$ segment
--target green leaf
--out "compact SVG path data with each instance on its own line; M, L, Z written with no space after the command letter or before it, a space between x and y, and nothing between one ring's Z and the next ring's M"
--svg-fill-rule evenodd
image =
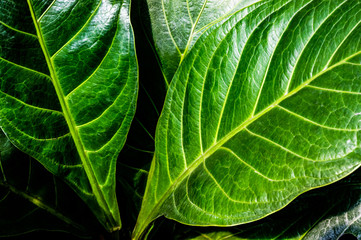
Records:
M35 231L63 231L82 237L90 237L94 230L99 228L97 221L83 202L68 186L46 170L46 169L33 159L14 147L1 131L0 136L0 237L5 237L23 234Z
M121 225L115 191L115 170L117 157L124 144L135 109L137 90L137 70L132 29L129 20L129 1L112 0L72 1L51 1L41 0L13 1L9 0L0 5L0 114L1 126L14 145L40 162L52 173L64 179L89 206L100 221L108 231L116 231Z
M225 0L221 1L217 0L179 0L175 1L171 0L147 0L151 19L152 31L156 49L159 55L163 71L166 81L170 82L176 70L180 63L202 33L208 28L213 25L221 22L231 14L236 11L261 0Z
M199 39L182 63L173 78L157 128L155 158L151 167L142 207L133 237L137 239L151 221L162 215L186 224L228 226L255 221L281 209L303 192L335 182L351 173L360 166L361 160L359 141L361 98L360 82L361 78L361 1L324 1L314 0L296 1L274 0L260 2L234 13L224 22L207 30Z

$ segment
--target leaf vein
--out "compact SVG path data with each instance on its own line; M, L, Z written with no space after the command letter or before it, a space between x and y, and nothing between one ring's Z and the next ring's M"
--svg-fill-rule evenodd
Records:
M111 51L118 33L119 29L118 27L117 29L110 45L105 55L99 64L96 68L91 74L89 77L88 77L76 87L64 97L67 99L71 96L69 95L71 95L78 90L83 86L95 75L102 65ZM119 16L117 20L117 25L119 25Z
M112 103L97 117L85 123L80 125L76 125L76 126L78 129L86 126L98 120L106 114L113 106L117 104L118 99L124 95L122 94L126 88L126 86L124 86L121 91L113 102L114 103Z
M332 15L335 11L341 7L346 1L344 1L335 8L331 13L327 15L311 35L308 39L306 43L302 48L302 49L299 55L296 60L291 74L288 79L289 79L285 92L285 95L288 94L289 89L294 76L295 70L299 63L299 61L302 57L304 51L315 35L315 34Z
M119 132L123 125L123 123L126 118L125 117L122 119L122 123L118 126L120 127L118 128L116 133L112 136L110 140L106 142L106 143L96 150L84 150L88 153L94 153L99 152L103 150L105 148L117 137L117 133ZM131 105L133 104L129 104L128 108L126 113L128 113L133 106Z
M361 130L359 129L352 129L336 128L327 126L316 122L309 119L294 112L282 106L278 105L277 106L277 107L296 117L302 120L312 124L320 127L326 129L337 131L352 132L357 132Z
M25 132L21 130L16 126L12 124L12 123L9 119L4 116L3 115L1 120L6 120L10 126L11 126L17 131L23 135L27 137L36 141L42 141L40 142L51 141L56 141L60 139L65 138L71 135L69 134L71 133L67 133L63 135L57 137L49 138L37 138L33 136L32 136Z
M13 31L26 35L33 37L37 39L37 36L34 34L20 30L10 26L10 25L7 24L2 21L0 21L0 24Z
M306 88L311 88L316 89L322 91L326 91L338 93L347 94L357 95L361 95L361 93L359 92L348 91L342 90L333 89L321 87L316 86L312 85L307 85Z
M50 76L46 74L30 68L23 66L11 61L4 58L0 57L0 61L3 61L10 64L15 66L16 67L29 71L42 76L45 77L51 81L52 80Z
M74 40L82 31L88 24L96 14L101 5L102 1L100 1L96 8L95 8L93 13L92 13L84 24L78 32L70 39L61 47L51 56L50 55L50 59L54 59L58 53L62 50Z
M202 123L201 119L202 111L202 107L204 95L205 83L209 72L208 70L203 78L203 82L201 92L200 100L199 117L199 130L201 145L201 152L203 155L202 136ZM231 33L234 27L233 26L225 36L222 41L219 42L215 48L210 58L206 69L210 69L209 68L215 56L217 51L223 42L224 42L226 37ZM216 135L214 139L215 142L217 139L219 128L220 123L222 116L225 104L226 103L224 103L221 110L221 114L219 119L219 123L216 130ZM246 18L249 14L256 10L258 8L254 8L251 12L247 14L242 18L237 22L239 22ZM227 91L226 97L224 102L226 102L231 84L230 85ZM251 35L255 30L258 25L257 25L250 34ZM236 73L234 73L233 77L231 82L232 82ZM262 21L269 16L268 14L266 17L262 19ZM237 71L237 67L236 66L235 72ZM240 58L241 56L243 54L240 54ZM238 62L237 66L239 64L239 60ZM247 38L248 42L249 38ZM238 23L234 24L237 25L237 24ZM243 53L243 48L242 51Z
M335 55L340 48L343 44L353 32L356 28L357 30L357 28L361 22L361 19L348 33L338 46L333 53L330 58L326 65L326 69L332 61Z
M182 56L182 54L177 44L178 43L176 43L171 31L168 20L165 9L164 4L164 0L161 0L162 5L162 9L165 21L169 34L170 37L174 45L180 56Z
M297 14L311 3L313 1L310 1L297 10L291 17L288 22L277 42L272 52L272 55L269 60L267 65L267 69L266 70L262 81L261 86L258 93L256 101L253 108L251 116L253 117L255 113L258 106L259 101L264 85L265 82L269 73L269 69L271 65L273 59L275 55L277 49L280 43L283 39L284 34L286 33L289 28L291 23Z
M38 24L41 20L52 7L56 1L57 0L53 0L52 2L48 7L41 15L37 20Z
M283 179L281 180L273 179L269 177L262 173L252 166L242 159L234 152L229 148L223 146L218 149L223 150L230 153L238 160L243 164L254 171L254 173L258 174L258 175L267 180L273 182L282 182L286 180L291 180L289 179ZM245 130L247 130L246 128Z
M0 94L6 95L5 96L10 98L27 107L38 110L46 112L51 112L62 116L62 117L64 116L63 112L61 112L57 110L48 109L39 107L34 105L29 104L25 102L24 102L21 100L0 90Z
M266 15L262 20L258 22L256 26L252 29L252 31L249 35L244 45L240 54L238 62L232 77L224 100L223 103L216 131L216 134L214 140L215 143L218 139L218 135L224 112L225 107L227 103L229 95L229 93L233 85L234 80L239 68L240 64L241 61L240 61L243 56L244 49L245 49L247 44L248 44L251 37L262 23L268 19L268 17L272 15L275 12L271 12L271 13ZM280 10L282 8L291 2L292 1L288 1L278 9L276 11ZM253 118L253 113L252 116Z

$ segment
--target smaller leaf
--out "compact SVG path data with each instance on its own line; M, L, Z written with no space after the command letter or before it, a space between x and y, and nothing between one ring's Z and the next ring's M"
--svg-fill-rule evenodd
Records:
M320 239L318 240L338 239L344 235L349 234L361 239L361 203L360 186L357 186L355 190L350 194L349 198L344 199L343 204L338 206L338 212L332 211L333 214L328 214L328 217L319 222L314 228L305 235L304 239L307 240Z
M118 231L121 227L121 223L115 189L116 179L115 175L117 158L124 145L130 125L134 115L138 88L138 76L133 33L129 18L130 0L51 1L28 0L26 1L5 1L0 7L0 125L14 145L37 160L52 173L66 181L91 209L98 219L109 232Z

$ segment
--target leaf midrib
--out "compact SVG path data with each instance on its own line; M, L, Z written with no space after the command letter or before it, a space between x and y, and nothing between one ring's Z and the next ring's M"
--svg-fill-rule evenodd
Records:
M53 62L47 49L45 43L41 30L36 18L34 10L32 5L31 0L27 0L32 19L35 27L37 36L47 64L50 74L51 79L54 87L64 115L66 121L69 128L70 133L74 142L78 153L94 194L97 200L99 205L106 213L107 218L112 215L108 205L101 190L91 165L90 160L83 145L81 140L74 120L71 115L69 106L65 100L65 95L64 95L60 85L59 80L56 74ZM114 220L110 217L109 222L114 223Z

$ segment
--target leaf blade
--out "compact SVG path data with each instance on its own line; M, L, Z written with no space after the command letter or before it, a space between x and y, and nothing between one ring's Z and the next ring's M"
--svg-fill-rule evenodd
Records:
M21 40L20 31L15 33L7 31L10 41L3 40L1 56L8 65L2 64L1 75L5 86L1 90L3 107L1 113L2 127L16 146L37 159L52 173L62 176L91 207L107 230L112 231L120 229L120 219L115 192L115 168L117 156L123 146L134 112L137 93L137 71L132 29L129 20L129 1L70 1L66 2L34 1L28 0L26 4L9 2L7 7L14 12L16 4L28 12L27 20L32 22L33 26L26 24L27 31L36 34L34 44L30 46L28 41ZM13 78L20 67L23 71L17 75L20 84L12 86L9 80ZM25 58L17 59L16 51L25 52ZM9 20L5 18L4 21L20 26L22 24L13 19ZM48 91L43 100L37 94ZM26 79L36 79L35 84ZM36 51L36 56L32 55Z
M351 88L351 82L336 74L340 69L344 76L349 63L360 55L360 44L356 37L360 31L359 10L355 10L350 2L304 1L270 1L256 4L236 13L220 25L210 29L199 39L180 66L173 79L157 129L155 158L149 176L149 181L134 236L139 237L145 226L160 215L188 224L197 225L233 225L256 220L282 208L300 194L311 189L332 183L346 176L359 167L360 152L357 147L359 126L356 119L359 111L357 93L350 96L346 92L336 95L340 88ZM308 85L325 83L326 76L334 76L332 81L335 92L316 92ZM343 57L333 62L333 57L339 53ZM358 82L358 74L354 74L352 82ZM346 43L355 43L350 50ZM333 99L326 106L324 99ZM302 118L296 117L305 114L308 110L309 114ZM293 106L292 111L286 111L288 106ZM291 112L298 108L297 115Z

